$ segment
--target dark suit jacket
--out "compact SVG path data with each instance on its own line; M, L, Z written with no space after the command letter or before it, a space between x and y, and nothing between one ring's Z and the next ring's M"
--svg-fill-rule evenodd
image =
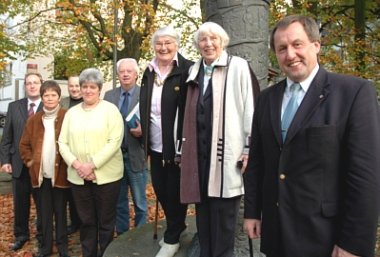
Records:
M64 97L66 98L62 98L60 102L61 107L64 109L68 110L70 107L70 97Z
M270 256L301 257L326 257L331 255L334 243L348 251L361 256L374 256L375 236L379 212L380 136L379 110L374 87L369 81L353 77L329 73L320 68L301 104L288 131L288 137L283 145L281 137L281 106L286 82L284 81L263 91L257 103L254 116L251 147L247 172L245 176L245 218L262 219L261 250Z
M28 98L22 98L24 99L17 100L9 104L8 108L6 121L0 146L0 161L2 165L7 163L11 163L13 169L12 176L15 178L19 178L22 172L23 162L20 156L19 149L19 144L26 122L28 118ZM42 110L42 103L38 106L37 111Z
M127 132L128 138L127 137L128 146L128 152L129 158L131 165L133 171L143 171L145 168L145 159L144 152L142 144L142 139L134 137L131 133ZM110 90L105 93L104 100L108 101L114 104L119 108L118 106L121 93L121 88L120 87ZM135 85L135 89L129 105L128 114L132 110L139 101L140 93L140 87ZM126 125L125 130L130 130Z

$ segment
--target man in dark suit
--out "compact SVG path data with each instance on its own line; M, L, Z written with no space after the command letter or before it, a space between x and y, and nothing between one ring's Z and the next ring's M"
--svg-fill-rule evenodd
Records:
M308 17L294 15L286 17L277 24L271 35L271 47L274 51L281 69L287 75L286 79L262 92L255 109L248 167L245 176L245 214L244 228L250 238L261 237L261 249L267 256L302 257L374 256L374 250L379 209L380 139L380 115L374 86L369 81L355 77L330 73L318 65L318 56L320 49L319 28L314 20ZM289 120L290 109L295 109L294 118L286 125L285 120ZM299 105L298 109L288 108L294 104Z
M40 89L42 82L42 76L38 73L28 73L25 77L25 91L26 97L15 101L9 104L7 113L7 117L0 146L0 153L1 171L12 174L12 182L14 206L14 231L15 241L12 247L14 251L21 249L30 236L29 229L30 199L30 195L32 192L37 211L37 231L38 229L37 239L39 239L41 229L41 222L39 218L39 203L37 199L38 190L32 189L28 169L23 163L20 156L19 149L19 144L27 119L42 107L40 96Z
M104 99L116 105L119 109L124 119L125 131L124 137L121 148L123 153L124 165L124 174L122 181L118 202L117 210L116 229L117 234L119 235L125 232L129 229L129 213L128 190L130 187L135 211L135 226L137 227L146 223L147 215L147 201L146 196L147 170L145 164L145 157L141 139L141 127L139 121L136 121L127 123L125 120L129 113L136 111L136 107L139 103L140 87L136 85L139 69L136 60L131 58L126 58L117 61L117 71L119 80L121 86L105 93ZM140 115L138 109L136 114Z

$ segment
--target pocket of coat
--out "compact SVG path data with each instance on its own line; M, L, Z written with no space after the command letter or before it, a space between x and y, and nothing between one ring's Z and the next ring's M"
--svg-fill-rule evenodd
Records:
M308 148L311 153L316 155L316 157L323 157L328 159L335 151L338 146L337 143L338 142L337 135L336 126L322 126L320 127L311 127L306 129L307 140L308 144Z
M311 127L306 129L307 136L312 138L317 137L329 138L336 135L336 126L324 125L326 126L315 127Z
M322 203L321 207L322 215L325 217L333 217L337 215L338 213L338 205L335 203Z

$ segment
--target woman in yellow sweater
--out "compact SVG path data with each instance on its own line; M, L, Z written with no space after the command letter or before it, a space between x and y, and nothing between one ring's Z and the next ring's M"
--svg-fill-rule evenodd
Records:
M79 81L83 98L83 103L70 108L65 117L59 139L60 152L68 166L68 179L71 183L73 196L81 222L80 237L82 248L82 257L102 256L106 248L113 238L116 216L116 207L120 186L120 181L123 175L123 158L120 148L124 133L124 125L121 114L115 105L99 98L103 82L102 74L98 69L90 68L83 70L79 77ZM98 254L98 243L100 250Z

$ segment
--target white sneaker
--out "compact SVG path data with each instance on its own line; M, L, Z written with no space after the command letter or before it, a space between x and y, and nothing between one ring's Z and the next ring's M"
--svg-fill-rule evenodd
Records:
M162 238L159 242L159 246L162 247L163 246L165 242L164 243L164 238Z
M179 243L173 244L168 244L164 242L161 248L158 253L157 253L155 257L172 257L178 252L180 245Z

